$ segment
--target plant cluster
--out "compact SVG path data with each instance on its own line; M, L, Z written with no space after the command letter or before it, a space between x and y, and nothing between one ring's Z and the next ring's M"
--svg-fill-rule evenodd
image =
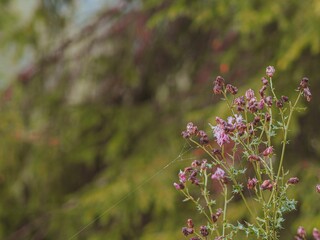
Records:
M293 113L298 110L298 103L301 98L305 98L309 102L313 98L309 86L309 79L304 76L296 89L297 93L296 97L293 101L286 96L278 94L273 86L274 67L268 66L266 70L266 76L262 77L262 85L258 93L251 89L247 90L244 95L239 96L237 87L226 83L223 77L219 76L214 80L213 93L217 95L222 95L231 114L226 120L216 116L214 124L210 125L215 140L210 140L206 132L200 129L191 122L187 124L186 130L182 132L182 136L193 145L202 150L203 154L207 155L207 159L195 160L178 174L179 182L173 184L185 197L185 201L192 201L198 210L205 218L205 222L197 228L190 217L187 221L186 226L182 228L182 233L193 240L206 239L220 240L225 239L236 239L243 234L251 238L274 240L279 239L285 214L296 209L297 202L293 199L289 198L287 192L289 188L299 183L299 179L294 176L290 176L283 166L288 138L288 133ZM248 213L248 218L234 222L228 219L228 205L241 199ZM303 227L299 227L295 239L306 239L306 234ZM281 138L280 154L275 152L276 139ZM314 239L319 240L320 236L319 231L315 228L313 232ZM315 188L320 193L320 184Z

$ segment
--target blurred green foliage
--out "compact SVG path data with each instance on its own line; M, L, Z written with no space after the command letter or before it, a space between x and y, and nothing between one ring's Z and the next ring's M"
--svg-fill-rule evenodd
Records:
M226 80L240 87L240 92L249 87L257 87L267 65L276 66L276 86L290 96L303 76L309 76L314 97L310 106L295 119L286 163L301 180L301 184L292 193L300 203L298 211L289 217L282 239L291 239L298 225L304 225L309 233L313 227L320 227L319 207L316 203L319 198L314 189L315 184L320 181L319 163L320 151L320 130L317 126L320 110L319 99L320 83L318 73L320 58L320 2L315 0L243 1L203 1L169 0L130 1L112 4L102 4L99 11L79 23L73 19L79 18L78 1L63 1L33 0L30 8L22 1L0 1L0 17L2 62L11 62L11 67L2 67L0 77L6 79L2 93L0 127L1 134L0 157L0 239L183 239L180 229L188 217L198 217L190 205L181 203L181 198L172 186L178 171L191 161L191 152L179 136L188 121L195 121L202 128L209 130L208 122L213 122L214 116L226 114L211 93L212 81L216 75L223 75ZM236 218L244 218L247 213L236 203L231 211ZM181 150L188 152L180 157Z

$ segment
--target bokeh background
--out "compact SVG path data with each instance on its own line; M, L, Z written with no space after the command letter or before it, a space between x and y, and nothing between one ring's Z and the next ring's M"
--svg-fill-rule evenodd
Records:
M178 170L189 164L196 156L179 134L191 120L209 132L209 122L213 123L216 115L225 116L225 109L212 93L212 80L220 74L229 82L239 87L242 92L248 87L257 88L267 65L276 67L275 86L289 96L293 96L302 76L309 76L313 98L307 109L294 116L285 165L290 167L290 174L298 176L301 182L290 194L299 201L297 211L289 215L281 239L292 239L299 225L304 225L310 237L313 226L320 228L320 195L315 192L315 185L320 182L320 78L320 1L314 0L242 1L226 0L134 0L128 1L101 0L0 0L0 109L0 239L49 239L145 239L184 239L180 231L187 218L196 217L197 213L189 203L182 203L182 197L171 184L177 180ZM234 219L242 219L247 213L240 202L229 209Z

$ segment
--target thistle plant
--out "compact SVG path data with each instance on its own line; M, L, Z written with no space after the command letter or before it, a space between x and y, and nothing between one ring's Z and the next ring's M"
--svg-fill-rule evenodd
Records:
M277 92L273 85L274 67L268 66L259 91L248 89L244 95L238 96L238 88L225 82L224 77L218 76L214 82L213 91L214 95L221 95L227 106L230 115L226 120L216 116L214 123L209 124L212 130L213 139L209 138L207 133L191 122L187 124L186 130L182 132L182 136L191 144L202 151L205 157L201 160L195 160L178 174L179 181L173 185L185 196L184 201L191 201L203 216L204 222L195 225L191 218L186 221L186 225L182 229L183 234L193 240L206 239L222 240L231 239L240 239L239 236L245 235L250 239L260 239L275 240L280 238L280 231L283 227L284 215L296 209L296 200L288 198L287 190L300 182L296 176L290 176L288 171L284 167L286 147L288 143L288 133L293 114L298 110L298 104L304 97L308 103L312 98L308 78L303 77L296 89L296 97L292 100ZM248 216L235 222L228 219L228 207L232 203L241 200L246 209ZM295 239L306 239L305 230L301 226L297 232ZM315 228L313 233L314 239L320 239L319 231ZM281 144L280 151L276 153L275 147L281 137Z

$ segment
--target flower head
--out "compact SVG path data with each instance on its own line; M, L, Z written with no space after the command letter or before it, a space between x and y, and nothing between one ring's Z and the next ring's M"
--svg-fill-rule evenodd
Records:
M319 194L320 192L320 185L319 183L316 187L316 190Z
M320 240L320 233L318 229L316 228L314 228L313 231L313 236L315 240Z
M213 127L213 133L219 146L221 147L223 144L228 143L230 142L230 138L229 137L226 133L224 129L221 125L222 124L219 124Z
M254 189L257 183L258 182L256 178L255 178L250 179L249 177L247 185L248 190L249 189Z
M180 170L179 175L178 173L179 179L179 180L181 183L185 183L187 180L186 173L185 172Z
M299 226L297 230L297 235L302 238L305 238L306 236L306 232L304 228L305 227Z
M185 188L184 184L182 183L173 183L174 187L178 190L181 190Z
M261 186L259 187L263 190L270 190L271 191L273 187L273 185L271 181L269 180L264 180Z
M225 177L225 171L218 167L215 172L212 176L211 178L217 180L223 180Z
M299 182L299 178L295 177L290 178L287 182L289 184L297 184Z
M205 226L200 226L200 234L204 237L208 236L209 234L208 228Z
M275 68L272 66L268 66L266 69L266 74L268 77L272 77L273 76L275 72Z
M254 92L252 89L248 89L245 94L247 100L250 100L255 97Z

